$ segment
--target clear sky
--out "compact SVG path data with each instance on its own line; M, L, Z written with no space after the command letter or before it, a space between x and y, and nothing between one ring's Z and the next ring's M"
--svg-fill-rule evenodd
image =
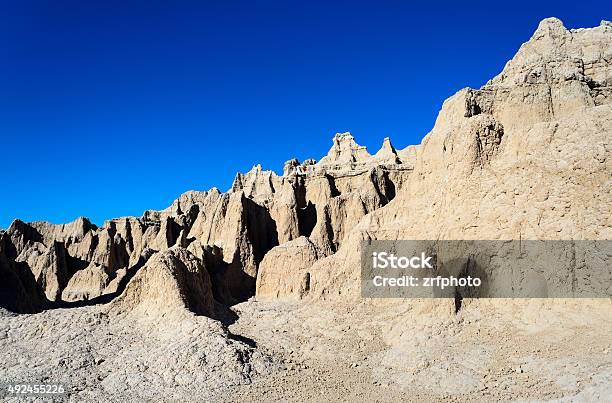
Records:
M6 228L14 218L64 223L82 215L99 224L111 217L142 214L145 209L163 209L186 190L228 189L237 171L248 171L255 163L280 172L285 159L320 158L329 149L334 132L349 131L374 153L387 135L399 149L419 142L431 128L443 100L465 86L479 87L502 70L505 63L532 34L541 18L559 16L568 28L598 26L601 19L612 19L610 3L585 1L425 2L413 6L409 2L257 1L0 1L0 149L2 153L2 184L0 188L0 227Z

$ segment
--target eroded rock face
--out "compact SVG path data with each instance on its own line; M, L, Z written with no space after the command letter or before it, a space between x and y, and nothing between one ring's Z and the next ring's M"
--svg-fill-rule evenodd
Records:
M27 224L18 220L13 223L5 235L13 253L7 259L19 264L32 274L35 281L51 301L72 303L95 300L100 296L116 294L122 281L132 276L145 265L147 256L177 248L185 248L206 268L215 300L228 305L243 301L254 295L259 266L268 252L275 247L304 237L318 251L315 258L331 255L339 248L348 232L364 216L389 202L411 173L413 161L405 165L388 138L384 140L381 150L372 157L349 132L335 135L329 154L318 163L311 159L301 163L294 159L287 162L283 176L256 166L249 172L237 175L231 190L223 194L214 188L206 192L191 191L182 195L169 207L162 211L147 210L142 217L125 217L107 221L99 229L83 217L63 226L40 222Z
M337 133L333 140L333 145L326 156L322 158L318 165L321 166L329 166L344 169L348 166L364 162L370 158L370 155L365 147L358 145L351 133L346 132L344 133Z
M209 274L200 260L184 248L174 247L165 251L154 254L144 266L135 275L128 284L125 290L113 303L113 308L120 312L126 312L137 310L145 316L159 317L170 314L177 315L192 313L211 317L214 316L214 302Z
M0 231L0 306L17 313L33 313L39 311L47 306L48 302L41 287L37 284L33 274L29 268L22 264L14 261L14 253L10 250L14 246L10 243L8 235L3 231Z
M95 263L90 263L85 269L77 271L71 278L65 288L63 289L61 299L70 302L85 300L91 300L103 294L105 289L111 282L110 276L106 272L104 267ZM121 268L116 272L120 273Z
M241 399L234 389L218 390L252 382L252 377L270 373L274 364L246 338L232 335L216 310L255 295L259 304L242 304L237 310L242 318L261 324L253 333L268 345L311 351L312 362L325 365L321 372L295 372L272 389L258 386L265 401L275 389L286 398L286 386L303 389L305 375L317 380L356 365L354 352L364 353L376 381L394 382L425 400L450 398L440 390L456 390L458 398L561 398L556 389L542 389L529 395L507 370L507 362L527 359L529 379L556 386L562 374L578 380L575 398L597 399L609 394L609 373L605 355L609 345L610 300L527 301L471 300L458 316L453 299L356 301L360 295L360 241L372 239L610 239L612 235L612 163L610 145L612 134L611 66L612 28L609 22L588 30L566 30L557 19L547 19L498 76L479 89L463 89L444 102L434 127L421 144L397 150L387 138L379 151L371 155L348 133L335 135L329 153L320 162L288 160L281 176L257 166L248 173L238 174L230 191L185 192L164 211L146 211L142 217L117 218L97 227L82 217L66 225L14 222L6 232L0 230L0 307L19 313L34 313L50 307L80 307L75 309L50 310L39 315L5 315L0 308L0 343L8 347L1 363L7 379L26 379L39 383L65 379L67 384L88 386L72 397L79 400L184 400L194 396L207 400ZM482 388L495 389L501 380L512 389L499 395L481 394ZM363 372L344 372L363 385ZM308 300L305 304L283 304L273 300ZM313 381L316 392L307 398L321 396L320 382ZM576 343L575 334L589 335ZM322 299L336 301L325 308ZM336 380L329 385L352 385ZM337 399L346 398L344 386ZM565 353L577 347L574 357Z
M303 298L310 289L310 274L307 270L319 259L325 256L309 238L303 236L274 248L267 253L260 266L257 281L256 299L260 300L288 298Z
M309 270L311 274L309 296L313 298L358 298L359 284L359 254L355 252L363 239L609 239L612 235L612 183L609 178L612 168L610 141L612 137L612 99L607 95L612 73L612 30L607 22L593 29L567 31L557 19L543 20L535 34L506 66L503 72L479 90L463 89L445 102L433 128L416 150L413 175L389 204L364 217L348 235L337 253L314 264Z
M285 163L282 176L257 166L247 173L238 173L230 191L186 192L164 211L146 211L143 216L112 219L99 228L82 218L66 225L14 222L4 236L4 271L14 273L17 266L29 273L49 300L75 302L120 292L120 284L139 274L150 256L162 256L169 251L186 250L206 270L214 299L228 305L243 301L256 293L263 298L324 298L328 295L354 295L358 283L359 253L355 253L362 239L406 238L461 239L609 239L611 235L610 163L612 28L606 21L596 28L568 31L558 19L545 19L498 76L479 89L463 89L445 102L432 130L419 145L397 150L386 137L380 150L372 155L349 133L337 133L328 152L320 161L291 159ZM170 259L171 264L182 265L182 258ZM294 263L291 255L303 257Z

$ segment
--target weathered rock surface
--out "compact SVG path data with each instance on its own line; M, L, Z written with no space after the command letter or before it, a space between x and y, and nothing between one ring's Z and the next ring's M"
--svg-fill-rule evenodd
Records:
M276 247L266 254L259 268L256 293L257 300L263 300L269 298L296 297L300 298L304 296L308 293L310 286L310 275L306 270L311 266L323 255L314 243L306 237L301 237Z
M209 274L200 260L184 248L174 247L165 251L154 254L129 282L124 292L112 302L113 311L126 312L137 311L144 316L160 317L166 315L196 314L210 317L214 316L214 302Z
M610 175L611 35L609 22L592 29L567 30L557 18L543 20L530 40L522 46L500 74L480 89L463 89L445 102L433 129L420 144L397 151L388 138L373 156L348 133L337 133L328 154L318 162L287 160L282 176L257 166L245 174L238 174L230 191L186 192L164 211L146 211L142 218L128 217L107 221L100 229L82 217L67 225L14 222L4 236L12 255L6 258L29 270L50 301L79 301L111 293L120 277L140 261L143 250L164 251L176 246L189 249L207 268L216 300L230 305L254 295L256 286L270 295L276 294L263 279L257 279L259 267L271 249L284 245L294 251L293 241L301 237L317 251L315 261L339 252L335 259L323 259L311 280L311 292L327 282L332 289L349 274L341 267L358 267L337 262L359 258L354 252L360 239L385 238L501 238L602 239L610 237ZM279 284L278 296L285 295L287 286ZM279 259L278 248L269 258ZM299 287L289 287L303 295Z
M432 130L415 150L414 170L391 203L366 216L349 234L336 254L312 265L309 297L319 298L359 296L359 245L361 240L380 239L611 239L612 235L612 150L610 146L612 135L612 98L606 95L612 73L612 28L606 23L592 29L567 31L557 19L543 20L537 31L506 66L502 73L479 90L463 89L445 102ZM531 78L535 71L542 71L537 80Z
M370 155L365 147L358 145L355 141L353 136L348 132L336 134L333 140L333 145L326 156L316 165L321 166L326 166L341 169L353 168L359 164L364 162L370 158Z
M77 308L51 310L32 315L11 315L0 309L0 348L3 352L0 365L3 381L42 383L62 383L69 393L68 401L114 401L191 400L195 398L208 401L222 389L251 382L253 377L267 374L275 367L269 357L245 343L234 340L221 323L203 316L196 316L164 311L160 305L157 317L143 316L140 310L121 312L114 310L114 305L99 305Z
M110 283L111 280L109 275L105 271L104 267L95 263L90 263L85 269L77 271L72 277L62 292L62 300L70 302L84 300L90 300L103 294L105 289Z
M49 300L59 302L77 302L115 293L120 279L141 261L144 250L165 251L174 247L187 248L205 267L210 276L214 297L220 302L230 305L247 299L255 293L258 268L264 257L273 248L306 235L319 251L318 257L331 255L338 249L347 233L367 214L386 204L393 198L412 170L412 164L404 164L387 138L378 154L372 157L363 146L358 146L350 132L335 135L329 154L318 163L311 159L301 164L296 160L287 161L283 177L257 166L245 174L238 173L230 191L223 193L214 188L206 192L191 191L182 195L164 211L146 211L142 217L125 217L107 221L99 229L83 217L65 225L55 225L43 222L27 223L16 220L9 229L6 236L14 255L11 259L29 269Z
M24 265L14 261L14 253L8 250L10 245L7 234L2 230L0 233L0 306L18 313L31 313L39 311L47 306L48 302L41 287L37 284L33 274L29 268Z
M458 314L452 300L360 301L360 241L374 239L606 239L612 238L612 90L612 24L605 22L595 28L568 31L558 19L545 19L498 76L479 89L464 88L445 101L433 128L420 144L397 150L388 138L373 156L348 133L335 134L331 149L321 160L286 161L282 176L257 166L247 173L237 175L230 191L186 192L164 211L146 211L143 216L111 219L98 228L83 217L64 225L15 221L6 232L0 232L0 307L19 313L31 313L59 306L66 308L30 315L0 314L0 347L9 352L0 362L0 367L7 376L41 380L48 375L70 374L70 382L85 385L76 400L130 398L179 400L192 397L194 388L206 399L222 386L250 383L252 375L268 373L272 365L248 338L231 335L226 326L237 319L216 309L248 300L253 295L278 311L257 311L258 303L242 303L241 310L270 321L245 327L272 333L297 327L294 335L276 337L281 345L292 337L310 346L315 361L333 358L337 342L344 349L353 309L367 311L346 351L367 349L369 358L380 365L367 369L376 382L392 382L418 392L422 399L440 400L439 387L460 387L460 392L483 399L492 383L482 377L492 372L506 380L504 364L511 347L495 352L494 335L511 328L508 344L542 332L551 344L559 336L570 347L571 329L593 335L598 349L609 339L609 331L595 324L609 322L610 301L577 302L533 307L529 301L466 301ZM591 391L545 385L546 397L579 396L594 397L609 390L608 376L609 352L600 354L581 347L579 358L598 359L597 367L583 362L585 370L571 372L581 382L592 382ZM540 343L531 351L526 347L519 358L536 373ZM278 307L284 302L307 306L298 318ZM323 309L332 318L334 310L345 311L340 324L333 318L317 321ZM548 322L539 328L534 318L545 310ZM442 362L432 351L458 355ZM364 388L356 398L378 398ZM561 363L559 368L545 367L552 375L564 372ZM550 356L561 362L563 353L551 350ZM511 396L497 392L490 396L508 400ZM492 342L487 345L475 344L481 337ZM323 346L316 342L323 337L332 340ZM522 390L523 386L512 382L510 390ZM488 326L471 326L463 318ZM561 325L554 320L568 312ZM320 384L322 371L311 381Z

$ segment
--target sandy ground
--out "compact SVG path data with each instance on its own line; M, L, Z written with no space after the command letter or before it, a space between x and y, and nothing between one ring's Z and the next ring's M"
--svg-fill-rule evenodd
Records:
M562 306L547 301L541 306L496 311L486 306L466 310L442 319L427 317L413 321L409 308L401 304L382 309L364 304L330 310L326 306L274 303L245 303L235 307L241 318L230 327L231 331L254 340L258 347L282 363L281 370L270 376L254 378L253 383L222 392L217 399L227 401L417 401L608 401L612 395L612 314L608 300L601 306Z
M34 315L0 315L0 375L5 378L43 382L62 381L74 388L69 401L166 401L170 402L213 401L249 402L272 401L361 401L384 402L417 401L609 401L612 394L612 301L602 300L593 303L544 301L522 304L498 301L469 304L457 313L444 309L442 301L430 301L424 305L402 302L349 304L273 302L248 302L232 307L238 316L234 316L227 332L220 323L202 316L169 317L150 322L135 313L109 317L105 306L54 310Z
M209 401L212 393L232 385L249 382L255 373L268 373L273 363L258 351L228 336L220 323L203 316L161 317L153 322L134 312L118 316L111 316L104 305L52 310L33 315L15 315L0 311L0 383L61 384L70 392L65 398L72 402ZM0 402L24 401L23 396L7 395L0 389Z

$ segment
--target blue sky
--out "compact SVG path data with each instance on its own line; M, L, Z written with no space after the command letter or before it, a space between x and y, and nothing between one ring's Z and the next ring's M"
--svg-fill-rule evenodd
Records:
M611 7L604 2L503 2L425 2L417 6L402 2L183 1L23 1L0 1L0 132L3 172L0 190L0 227L6 228L14 218L62 223L83 215L98 224L111 217L142 214L145 209L163 209L185 190L228 189L237 171L248 171L255 163L278 172L287 158L320 158L328 150L334 132L350 131L374 153L387 135L398 148L418 143L431 128L443 100L465 86L478 87L498 73L544 17L558 16L568 28L590 27L612 18Z

